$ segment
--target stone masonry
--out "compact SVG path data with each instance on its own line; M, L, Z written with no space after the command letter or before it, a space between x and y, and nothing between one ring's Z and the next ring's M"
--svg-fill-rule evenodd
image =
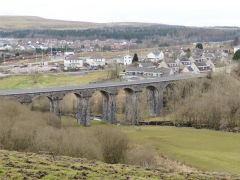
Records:
M34 90L12 91L0 91L0 96L5 96L13 98L17 98L22 104L31 104L34 99L38 97L43 96L48 97L50 104L50 111L56 114L59 118L59 127L61 127L61 102L66 95L70 93L75 94L78 100L78 104L76 117L79 124L83 126L90 126L90 99L95 91L100 91L103 97L102 106L103 121L114 124L117 124L116 109L116 97L121 89L126 92L126 119L131 122L137 124L140 120L140 113L141 95L142 91L146 88L147 92L147 99L148 111L149 115L156 117L160 115L163 105L163 90L170 84L176 81L185 79L196 78L201 78L206 76L200 75L191 76L178 76L166 78L161 78L150 80L128 82L110 83L93 84L82 86L66 87L58 88L40 89Z

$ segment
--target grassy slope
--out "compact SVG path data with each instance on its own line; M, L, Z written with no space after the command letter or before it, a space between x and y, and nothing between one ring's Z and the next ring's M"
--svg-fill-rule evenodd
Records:
M139 131L135 128L127 126L120 126L116 127L120 129L128 135L133 141L142 145L150 144L161 154L167 155L169 157L174 160L177 160L186 164L187 165L201 169L201 170L223 172L233 174L240 174L240 134L218 131L208 130L204 129L200 130L192 128L167 127L155 126L142 126ZM68 117L63 117L63 125L70 127L76 127L77 125L76 120ZM91 123L92 126L101 125L107 125L109 124L93 121Z
M199 168L205 170L215 171L222 172L227 172L240 174L240 134L237 134L225 132L221 132L209 130L198 130L191 128L164 127L163 127L156 126L154 127L141 127L141 131L137 131L132 128L123 127L123 131L125 132L133 139L142 144L149 143L153 145L159 152L167 155L171 158L178 160L187 164L188 165Z
M27 89L40 88L59 87L63 86L80 85L87 84L91 82L95 82L102 79L106 78L107 74L106 72L103 71L99 72L94 72L90 73L87 75L82 75L70 76L62 74L60 75L45 75L40 77L38 81L38 83L34 83L33 77L29 76L12 76L4 78L0 80L0 90L4 90L9 89L7 90Z
M0 28L9 29L66 29L64 28L72 29L74 28L79 29L84 29L93 27L97 27L100 25L93 23L84 22L64 21L56 20L40 18L41 17L27 16L0 16Z
M147 26L152 25L154 24L148 23L127 22L111 23L93 23L89 22L69 21L59 20L40 18L42 17L28 16L0 16L0 28L7 29L79 29L100 28L105 27L122 26L126 26L124 25L131 26Z
M119 164L115 165L106 164L101 162L89 161L85 159L65 157L60 156L54 157L50 155L43 155L31 153L24 153L5 151L0 151L0 179L13 179L17 180L24 179L67 179L166 179L174 179L178 180L183 179L222 179L225 177L221 175L216 175L208 173L177 173L169 171L161 168L152 170L148 169L144 169L139 167L123 165Z

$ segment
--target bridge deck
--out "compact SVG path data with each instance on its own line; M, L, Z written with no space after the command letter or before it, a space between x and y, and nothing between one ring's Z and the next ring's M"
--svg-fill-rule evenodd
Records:
M17 95L28 94L43 93L52 92L71 91L75 90L92 89L101 88L112 87L116 87L127 86L144 84L157 83L161 82L174 81L188 79L199 78L206 77L206 74L197 74L195 75L180 75L164 77L160 78L150 79L138 81L134 81L126 82L127 81L122 82L104 83L95 83L86 85L76 86L57 87L51 88L34 89L20 90L4 90L0 91L0 96L6 96Z

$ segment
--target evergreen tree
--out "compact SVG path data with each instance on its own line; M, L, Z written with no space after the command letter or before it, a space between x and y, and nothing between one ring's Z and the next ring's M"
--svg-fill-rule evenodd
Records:
M233 60L240 60L240 50L236 51L233 57Z
M201 43L197 43L196 48L201 49L203 49L203 45Z
M133 59L133 62L138 62L139 58L138 60L138 56L135 52Z
M188 48L186 52L186 55L189 59L191 56L191 50Z

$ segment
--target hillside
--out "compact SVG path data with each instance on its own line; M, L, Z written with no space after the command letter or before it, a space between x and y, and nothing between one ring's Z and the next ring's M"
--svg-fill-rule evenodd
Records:
M170 171L166 169L161 168L155 169L150 169L133 166L124 165L120 164L114 165L104 163L96 161L89 161L85 159L49 155L29 153L22 153L10 151L6 151L0 150L0 179L66 179L133 179L179 179L195 179L195 180L199 179L203 180L212 179L238 179L238 177L229 177L212 173L201 172L195 173L178 173Z
M90 40L99 39L103 40L110 39L137 39L146 42L145 46L151 43L151 47L158 46L167 46L172 45L187 44L195 42L207 42L211 41L215 42L220 41L228 41L240 36L240 32L239 28L228 27L191 27L175 25L157 24L152 23L132 22L95 23L89 22L68 21L48 19L30 16L0 16L0 38L45 38L68 39L74 40L78 39L83 40Z
M31 16L0 16L0 28L5 29L13 30L16 29L20 30L27 29L42 29L40 30L49 29L55 29L59 30L68 29L68 30L73 29L80 29L101 28L105 27L124 26L149 26L154 24L146 23L129 22L109 23L93 23L89 22L69 21L60 20L48 19L39 17Z

